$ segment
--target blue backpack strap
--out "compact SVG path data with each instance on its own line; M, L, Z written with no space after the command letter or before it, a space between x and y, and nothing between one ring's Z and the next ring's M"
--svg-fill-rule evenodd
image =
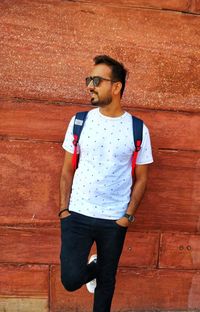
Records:
M140 119L134 116L132 116L133 129L134 139L135 149L132 160L132 174L134 174L134 170L136 165L137 155L138 157L138 152L140 151L143 137L143 121Z
M76 113L74 123L73 129L73 133L74 141L73 139L74 150L73 157L72 161L74 170L76 170L78 163L77 147L80 136L86 119L88 112L89 111L84 111L86 112L80 112Z
M83 111L85 112L80 112L76 113L74 122L73 131L73 135L76 135L79 141L79 139L84 125L88 112L89 111ZM77 142L78 144L78 141Z

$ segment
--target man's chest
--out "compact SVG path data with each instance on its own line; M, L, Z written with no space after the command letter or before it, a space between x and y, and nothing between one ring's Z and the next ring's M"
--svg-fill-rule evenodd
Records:
M88 122L84 127L79 141L80 151L81 157L85 157L89 159L111 159L117 159L121 160L128 159L132 156L134 149L133 133L132 126L131 122L123 123L124 122L112 123L106 122L100 123Z

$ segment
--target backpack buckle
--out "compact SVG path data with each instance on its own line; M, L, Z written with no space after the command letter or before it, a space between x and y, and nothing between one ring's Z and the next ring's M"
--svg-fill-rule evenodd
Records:
M78 144L78 142L75 138L72 143L73 143L74 146L77 146Z
M78 136L76 135L74 135L74 140L72 142L75 148L76 146L77 148L78 142Z
M137 140L136 143L135 151L138 152L140 151L141 147L141 141L139 140Z

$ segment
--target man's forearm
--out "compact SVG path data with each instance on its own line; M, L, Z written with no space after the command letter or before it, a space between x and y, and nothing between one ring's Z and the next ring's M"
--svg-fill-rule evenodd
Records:
M73 176L67 175L61 175L60 184L60 210L64 209L68 207L71 191L72 186Z
M134 215L144 195L146 189L147 181L145 180L137 180L135 184L132 191L131 197L126 213L131 214L129 215Z

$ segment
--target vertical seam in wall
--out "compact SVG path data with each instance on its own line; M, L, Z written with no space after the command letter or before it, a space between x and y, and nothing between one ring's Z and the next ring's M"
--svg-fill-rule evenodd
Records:
M159 233L158 249L158 257L157 258L156 269L159 269L160 256L161 244L160 246L161 242L161 238L162 232Z
M50 298L51 294L51 264L49 264L48 279L48 311L50 312L51 307L50 306L51 300L51 296Z

